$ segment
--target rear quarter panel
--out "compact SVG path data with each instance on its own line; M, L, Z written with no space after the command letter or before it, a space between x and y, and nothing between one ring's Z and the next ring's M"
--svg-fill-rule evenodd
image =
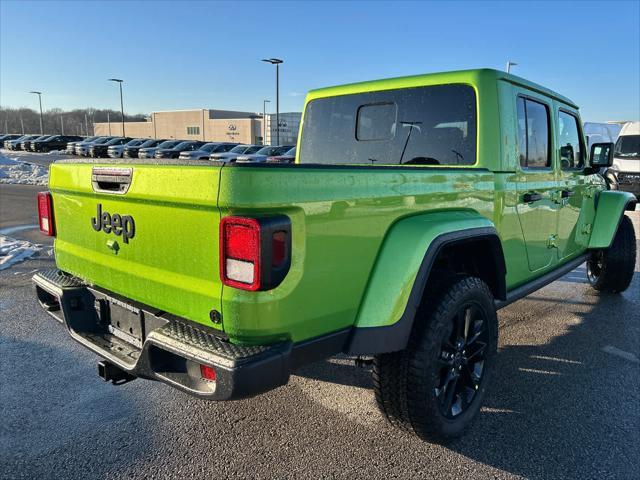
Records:
M292 261L289 273L281 285L272 290L263 292L248 292L228 287L223 288L222 314L225 332L235 339L248 342L287 338L299 341L353 325L371 274L388 231L398 220L426 212L467 211L491 220L494 210L494 175L483 169L410 168L392 169L261 167L223 167L219 204L222 215L250 215L287 214L292 221ZM407 283L391 274L389 282ZM413 245L417 251L424 245ZM401 307L395 305L390 310L395 311Z

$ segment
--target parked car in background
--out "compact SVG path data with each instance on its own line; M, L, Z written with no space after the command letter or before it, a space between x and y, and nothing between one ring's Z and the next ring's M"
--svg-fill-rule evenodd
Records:
M284 155L271 156L266 159L267 163L294 163L295 161L296 147L292 147L292 148L283 154Z
M20 149L24 151L30 151L32 142L43 140L47 138L51 137L51 135L43 135L41 136L37 136L36 138L32 138L21 141L20 145Z
M165 139L145 139L144 142L138 145L131 145L132 142L124 146L122 156L124 158L138 158L138 154L141 149L146 148L154 147L165 141Z
M238 145L237 143L219 142L211 142L203 145L196 150L190 151L184 151L180 153L179 158L184 159L209 159L210 155L214 153L224 153L229 151L233 148Z
M147 139L138 138L136 139L131 139L127 142L120 144L114 144L108 145L107 152L107 157L112 158L122 158L124 149L128 144L135 145L140 145Z
M34 139L38 137L40 135L23 135L19 137L14 139L4 141L4 148L10 150L18 150L22 141L30 139Z
M288 145L286 146L266 146L262 148L253 154L244 154L237 157L236 162L241 163L262 162L266 162L267 158L277 156L283 155L295 146Z
M68 142L66 148L66 153L71 155L75 155L76 154L75 150L75 146L80 143L85 142L92 141L98 138L97 136L93 136L91 137L81 137L81 139L76 141Z
M613 164L603 173L609 189L629 192L634 194L640 200L640 122L627 122L622 128L615 144Z
M142 159L147 158L155 158L156 151L163 149L170 149L179 144L183 142L183 140L167 140L160 143L155 146L151 147L141 148L138 153L138 158Z
M80 156L89 156L90 147L96 144L103 144L117 137L107 136L105 137L98 137L91 141L87 141L77 144L75 148L76 150L76 154Z
M55 137L56 136L46 136L46 138L38 137L35 139L31 140L26 149L27 150L32 152L36 152L35 148L37 144L39 144L44 141L49 140Z
M36 140L32 142L31 146L31 150L37 152L49 152L57 150L62 150L66 149L68 142L81 140L83 138L78 136L56 135L40 141Z
M112 146L122 146L133 139L130 137L115 137L106 142L95 142L89 146L89 156L95 158L106 158L108 155L108 149Z
M164 158L179 158L180 154L185 151L194 151L198 149L205 144L201 141L183 141L170 148L159 148L155 154L155 158L161 159Z
M250 145L247 144L243 145L238 145L229 151L225 153L213 153L209 156L210 160L228 162L232 162L236 160L238 156L245 154L246 155L252 154L257 152L265 146L261 145Z
M0 137L0 145L4 145L4 142L14 140L23 136L24 135L16 134L6 134L1 136Z

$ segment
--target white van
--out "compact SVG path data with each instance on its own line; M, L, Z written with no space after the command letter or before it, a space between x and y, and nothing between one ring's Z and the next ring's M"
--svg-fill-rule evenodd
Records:
M608 180L615 178L615 186L611 184L611 188L613 188L633 193L640 198L640 122L627 122L623 127L615 144L613 165L608 169L607 174Z

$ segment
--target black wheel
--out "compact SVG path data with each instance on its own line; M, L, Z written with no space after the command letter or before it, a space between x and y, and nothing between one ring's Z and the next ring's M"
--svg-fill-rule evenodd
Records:
M587 261L587 277L592 287L599 291L607 293L619 293L627 289L631 282L634 273L636 258L636 244L635 233L632 221L628 216L624 215L621 221L611 246L607 249L593 251Z
M461 436L478 414L489 383L497 346L497 320L493 298L489 287L480 279L473 277L457 277L450 282L422 308L416 320L408 347L403 351L375 356L373 373L376 398L379 408L392 424L413 432L425 440L442 443Z

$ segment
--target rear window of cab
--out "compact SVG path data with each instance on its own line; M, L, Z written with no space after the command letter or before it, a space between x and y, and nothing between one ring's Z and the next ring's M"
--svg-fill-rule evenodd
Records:
M306 105L299 162L310 164L416 165L473 165L476 161L476 98L474 89L468 85L452 84L352 94L312 100Z

